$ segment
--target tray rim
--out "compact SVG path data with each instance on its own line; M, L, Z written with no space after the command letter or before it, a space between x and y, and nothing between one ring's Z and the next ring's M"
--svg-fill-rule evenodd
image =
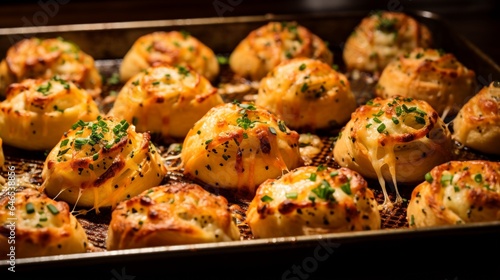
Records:
M243 250L252 250L268 246L287 246L308 247L312 245L317 246L320 241L328 240L340 245L349 243L379 241L388 239L393 241L398 239L421 238L436 236L450 236L454 234L461 235L467 234L470 230L476 233L495 232L500 233L500 221L494 222L479 222L474 224L448 225L414 229L403 229L405 228L371 230L367 231L345 232L304 236L300 236L269 238L211 243L203 243L180 245L171 245L106 251L35 257L23 258L16 258L16 265L37 264L52 264L64 262L86 261L86 265L89 261L105 263L110 260L117 261L126 258L135 258L147 255L154 254L165 256L165 254L177 257L183 252L187 255L202 253L210 253L210 251L217 251L226 250L232 252L243 253ZM0 260L0 268L11 266L8 260Z
M475 235L484 232L500 232L500 221L494 222L485 222L456 225L439 226L415 229L406 228L373 230L367 231L332 233L328 234L290 237L268 238L210 243L149 247L144 248L83 253L25 258L16 258L16 265L60 264L66 262L70 263L79 261L103 263L149 255L155 255L170 256L184 252L186 255L201 253L220 252L224 250L235 252L240 252L262 248L269 245L280 246L316 246L320 240L329 240L341 243L348 243L401 239L416 237L421 238L451 234L471 234ZM369 10L354 10L350 11L342 11L318 13L290 14L272 14L245 16L196 18L114 22L79 24L72 24L26 27L0 28L0 36L55 33L60 32L84 32L93 31L159 28L182 26L201 26L209 24L254 23L271 21L300 20L308 19L319 20L324 18L358 16L369 13ZM477 46L455 30L449 22L439 14L424 10L408 10L404 12L439 22L458 39L500 74L500 66ZM5 268L11 265L8 260L0 260L0 268Z

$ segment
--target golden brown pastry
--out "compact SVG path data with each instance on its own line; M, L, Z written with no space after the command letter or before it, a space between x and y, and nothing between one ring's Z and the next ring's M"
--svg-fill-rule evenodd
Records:
M333 64L333 54L323 40L306 28L295 22L269 22L269 23L251 32L238 44L229 57L229 63L230 67L234 73L244 78L252 80L260 80L270 71L276 66L285 60L298 57L305 57L318 59L328 64Z
M425 175L425 181L420 184L413 190L407 210L407 218L410 228L414 228L471 223L477 222L500 221L500 163L481 160L473 160L471 161L451 161L437 166Z
M204 77L194 71L182 66L158 66L139 73L129 80L120 91L109 115L133 122L139 132L147 132L158 133L165 137L183 138L194 124L198 120L212 107L223 103L221 96L217 93L217 89Z
M5 158L3 150L3 141L1 137L0 140L0 168L2 168L3 167L5 162Z
M74 124L71 129L66 132L59 142L50 152L45 161L42 172L43 183L41 187L51 197L56 197L71 204L93 209L99 213L99 207L114 207L121 201L136 195L147 189L158 185L163 179L166 174L166 168L157 149L151 141L149 133L137 133L134 126L123 120L98 117L97 121L89 122L80 121Z
M249 103L236 104L228 103L213 108L193 126L187 135L182 146L181 159L185 174L210 186L234 190L244 195L253 195L257 186L268 178L276 178L285 172L302 164L298 146L299 134L291 130L273 114L262 108Z
M349 119L352 112L356 109L357 105L355 97L351 90L348 79L341 73L335 70L328 64L316 59L302 58L296 58L282 62L277 66L262 79L256 99L256 105L264 107L279 116L290 128L298 130L314 131L321 129L343 126Z
M359 173L345 168L335 169L321 166L306 166L297 168L277 179L269 179L259 186L257 193L248 208L246 220L255 238L263 238L320 234L339 232L381 229L381 220L374 194L368 187L367 183Z
M106 245L108 250L149 247L158 246L203 243L239 240L240 232L232 219L227 200L223 197L215 195L205 190L200 186L195 184L175 183L171 185L163 185L149 189L137 196L122 202L113 212L108 231Z
M348 70L357 70L374 73L380 73L390 61L418 47L427 48L432 46L432 35L429 29L424 25L407 14L396 12L381 11L371 14L363 19L348 38L344 47L343 58Z
M375 90L377 96L384 98L399 96L421 99L427 102L444 118L447 114L455 115L465 102L469 98L475 94L475 72L470 70L457 60L453 54L434 49L426 49L418 48L394 60L386 66L381 75Z
M122 82L126 82L141 71L153 66L165 65L182 66L190 68L212 81L219 75L219 65L216 56L212 50L193 36L186 32L173 31L167 32L159 31L144 35L137 39L124 57L119 69Z
M500 82L492 82L488 87L484 87L463 106L453 121L453 138L466 146L481 152L491 154L500 155Z
M8 49L6 56L0 64L0 96L5 96L5 91L10 84L21 81L28 78L43 78L48 79L57 75L62 79L73 82L85 90L95 98L101 94L102 79L100 74L94 63L94 58L84 52L75 44L59 37L46 39L34 38L25 39L18 42Z
M88 121L95 120L100 113L97 105L89 94L83 89L78 88L74 83L65 81L56 76L50 79L28 79L10 85L7 91L7 98L0 103L0 136L8 145L28 150L43 150L52 149L60 139L64 132L68 130L78 120Z
M415 99L398 97L387 99L377 97L356 109L350 120L342 130L335 144L333 153L335 160L339 165L355 170L366 178L378 179L384 192L385 198L384 206L391 206L385 187L385 180L392 181L396 189L397 197L396 201L401 203L401 198L397 189L397 183L412 183L419 182L424 175L435 166L451 159L451 134L447 127L436 111L425 101Z
M71 213L68 205L64 202L52 200L44 194L32 189L28 188L16 193L13 191L8 192L0 201L0 259L9 259L13 249L15 258L22 258L66 254L81 253L85 253L90 245L83 227Z

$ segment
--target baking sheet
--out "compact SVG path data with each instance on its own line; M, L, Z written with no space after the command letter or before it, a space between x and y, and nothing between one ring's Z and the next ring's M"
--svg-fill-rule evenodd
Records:
M424 243L433 240L452 240L454 236L469 238L481 238L500 233L500 224L496 222L413 230L408 229L405 217L405 204L390 213L382 213L382 229L378 230L296 237L253 240L248 228L243 225L239 227L243 235L242 241L178 246L169 246L107 252L104 250L105 240L104 232L109 222L109 213L104 212L98 217L92 214L78 217L89 235L90 240L95 247L94 252L79 254L33 258L17 259L16 263L24 270L46 270L57 267L78 267L89 264L100 265L108 268L113 264L119 272L121 264L128 264L128 267L137 267L132 263L154 263L163 260L180 265L183 261L197 257L202 261L223 256L235 256L235 259L224 257L225 262L244 267L243 263L256 254L267 259L282 253L292 262L284 262L285 267L295 260L301 260L300 255L326 242L338 245L344 250L348 248L373 247L377 244L386 244L388 249L409 239L420 240ZM209 46L221 55L228 55L240 40L253 30L272 20L279 21L294 20L303 25L328 42L334 54L334 63L339 65L341 72L343 68L341 53L344 41L368 11L346 13L324 14L238 17L115 23L0 29L0 53L5 53L13 40L34 35L42 37L54 37L61 36L76 43L85 51L95 58L105 81L115 73L122 58L138 36L159 30L186 30ZM491 80L500 79L500 68L475 46L451 30L450 26L437 15L432 13L415 11L410 13L429 27L436 36L436 46L455 54L460 61L476 72L480 86L489 84ZM45 156L43 152L38 153L28 152L5 146L6 165L15 164L20 172L28 172L32 183L41 183L40 170ZM335 130L322 136L324 146L322 152L312 160L311 164L323 163L332 166L336 166L330 153L334 143ZM360 103L366 92L370 92L374 82L370 77L366 77L352 85ZM457 159L481 158L499 161L499 158L484 156L467 150L459 150L456 144ZM375 190L379 204L384 199L376 182L370 182L370 186ZM403 197L408 198L413 186L406 186L400 190ZM233 210L244 214L246 202L230 200L230 203L242 206L242 210ZM106 94L113 90L118 91L121 86L107 84L104 90ZM217 83L230 82L231 75L223 73ZM183 180L181 174L171 174L171 180ZM9 263L0 261L0 270L5 270ZM162 148L166 154L169 143L163 143Z

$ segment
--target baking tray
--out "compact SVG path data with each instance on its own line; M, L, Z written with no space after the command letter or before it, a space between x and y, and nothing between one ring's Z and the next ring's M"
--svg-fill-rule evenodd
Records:
M99 217L85 216L79 218L97 249L89 253L16 259L17 272L27 272L48 273L54 271L71 271L72 275L60 274L61 278L101 279L147 279L155 275L162 275L166 279L186 278L249 279L349 279L367 276L384 279L422 279L448 279L483 276L489 276L491 271L484 267L492 260L473 258L468 260L469 265L475 261L484 269L471 271L465 266L456 266L450 269L430 272L426 270L408 272L408 265L417 260L414 251L425 253L426 263L451 258L459 254L482 254L484 248L497 251L500 247L497 236L500 232L500 222L481 223L456 226L446 226L416 230L408 229L403 206L392 213L383 213L382 230L267 239L253 239L248 229L242 226L243 239L239 241L205 244L154 247L129 250L107 251L102 249L105 240L100 236L93 235L92 231L105 229L110 217L104 214ZM155 31L185 30L209 46L218 54L227 56L248 33L270 21L296 21L327 41L334 54L334 61L342 72L344 68L341 52L344 42L354 28L370 11L347 12L322 14L272 15L237 17L106 23L0 29L0 54L4 54L14 41L32 36L47 37L61 36L76 43L83 50L93 56L104 78L104 96L113 90L119 90L121 85L106 84L107 79L116 73L121 59L139 36ZM435 46L455 54L462 63L476 72L478 87L500 78L500 67L478 48L453 30L451 26L437 14L425 11L405 11L427 25L435 36ZM6 165L17 164L20 172L29 172L32 183L40 183L40 166L45 156L43 152L33 153L5 146ZM320 155L312 159L311 164L323 163L334 166L331 151L336 130L321 136L325 145ZM369 77L359 82L352 81L353 88L360 103L363 93L372 91L373 81ZM498 158L482 155L466 150L460 150L460 158L481 158L498 161ZM231 74L223 67L221 76L215 84L231 83ZM383 198L376 182L370 181L370 186L375 190L379 203ZM413 188L408 186L400 190L404 198L408 198ZM0 261L0 273L7 272L8 262ZM182 175L172 173L171 180L183 180ZM165 155L170 143L161 143ZM392 274L400 270L405 276ZM318 255L322 249L326 255Z

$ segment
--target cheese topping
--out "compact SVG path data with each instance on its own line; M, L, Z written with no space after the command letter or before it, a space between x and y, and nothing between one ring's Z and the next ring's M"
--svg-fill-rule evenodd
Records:
M60 141L48 155L42 173L43 182L42 187L48 195L78 206L89 207L99 213L99 207L114 207L121 201L160 183L167 172L157 149L151 141L148 133L135 133L135 127L124 120L120 121L113 118L104 118L98 117L97 121L89 122L79 121L64 135Z
M231 189L249 194L253 194L257 186L267 179L278 177L289 170L298 166L302 163L299 151L299 134L288 127L274 115L262 108L251 103L231 104L230 103L214 107L202 118L198 121L190 131L184 141L181 156L184 173L211 186Z
M376 87L376 94L381 97L386 98L398 96L421 99L427 102L440 114L443 120L450 112L453 116L468 98L475 94L475 72L467 68L457 60L453 54L442 51L443 50L418 48L410 52L389 63L382 73Z
M153 66L167 65L174 66L181 66L192 69L209 80L214 80L219 73L219 64L215 55L211 49L189 33L184 31L177 31L163 32L159 31L142 36L136 40L131 49L126 54L120 67L120 77L123 82L126 82L141 71Z
M150 68L136 75L129 80L119 93L115 102L108 115L123 119L134 124L139 132L148 132L161 134L164 138L184 138L189 130L210 108L223 103L221 96L217 93L217 89L213 87L207 79L194 71L182 66L159 66Z
M438 162L442 163L451 157L451 148L450 133L446 126L435 111L425 101L397 97L390 99L375 98L357 109L350 121L342 131L334 147L335 160L342 166L351 168L368 177L378 179L384 193L385 200L383 206L392 206L386 188L386 180L390 180L395 187L397 204L402 201L397 186L399 182L407 183L417 181Z
M97 105L87 91L78 88L74 83L63 80L58 75L50 79L27 79L11 85L8 90L6 99L0 105L0 135L6 143L15 147L31 150L37 150L52 149L57 143L65 131L69 129L71 125L80 119L86 121L94 120L99 114Z
M10 48L7 52L6 58L2 62L0 66L0 92L3 92L8 85L15 82L20 82L25 79L30 78L38 78L49 79L57 75L64 80L73 82L85 90L95 98L101 93L102 80L101 76L94 63L94 59L89 55L85 53L75 44L62 38L51 38L47 39L29 38L20 41Z

